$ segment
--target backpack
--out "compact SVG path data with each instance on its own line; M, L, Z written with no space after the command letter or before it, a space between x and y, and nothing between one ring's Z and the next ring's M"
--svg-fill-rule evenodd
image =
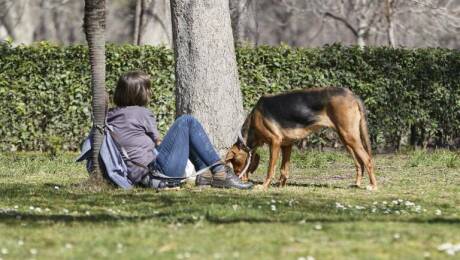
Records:
M120 150L117 143L114 140L111 134L113 130L111 126L106 124L103 130L103 139L99 155L103 168L104 177L108 178L111 182L124 189L131 189L135 185L128 179L128 168ZM92 137L94 129L93 129L83 143L81 149L81 154L75 161L80 162L86 159L86 168L89 174L92 171L93 165L91 158L92 150Z
M175 177L173 178L165 175L155 167L155 163L152 163L147 166L137 163L130 159L124 148L119 145L118 138L114 132L112 126L108 124L106 124L103 129L103 139L100 151L100 156L104 177L119 187L126 189L130 189L134 187L134 183L128 178L129 171L126 162L126 160L141 167L148 168L149 172L140 183L144 186L157 189L180 186L183 183L188 179L192 179L208 170L212 165L197 172L189 159L182 177ZM92 136L94 129L93 129L83 143L81 149L81 154L75 161L80 162L86 159L86 168L89 174L92 171L93 165L91 158L92 148ZM158 153L156 149L153 152Z

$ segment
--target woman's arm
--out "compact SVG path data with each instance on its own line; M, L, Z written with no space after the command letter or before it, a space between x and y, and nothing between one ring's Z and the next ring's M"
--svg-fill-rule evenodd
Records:
M145 123L146 134L154 141L155 145L160 145L161 141L161 137L159 132L157 128L157 124L155 116L149 111L146 122Z

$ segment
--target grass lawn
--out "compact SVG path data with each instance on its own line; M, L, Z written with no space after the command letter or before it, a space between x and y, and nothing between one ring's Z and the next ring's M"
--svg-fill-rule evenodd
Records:
M140 189L125 191L117 189L91 190L78 185L88 178L83 165L74 163L75 154L66 154L51 160L46 154L22 153L0 155L0 259L158 259L312 259L380 259L458 259L460 252L453 256L437 249L440 245L449 242L455 244L460 243L460 158L458 153L444 151L430 152L412 152L375 156L376 172L380 190L375 192L347 187L354 180L353 160L344 152L294 152L291 176L287 188L272 187L268 192L258 190L248 191L199 189L189 185L179 191L156 192L152 190ZM250 177L257 182L263 181L266 166L266 153L257 173ZM366 186L369 178L364 178Z

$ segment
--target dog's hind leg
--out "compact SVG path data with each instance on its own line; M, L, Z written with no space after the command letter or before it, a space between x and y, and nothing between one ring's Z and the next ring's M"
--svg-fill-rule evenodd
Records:
M270 155L268 169L267 175L265 180L263 184L264 189L267 190L270 184L275 172L275 169L276 163L279 157L280 149L280 142L272 141L270 147Z
M289 146L282 146L281 149L282 155L282 159L280 171L281 172L280 176L279 185L280 187L284 187L286 184L287 180L289 176L289 170L290 158L292 149L292 145L287 145Z
M353 149L364 166L363 168L365 168L368 173L370 182L370 186L368 186L369 191L370 190L377 190L377 184L376 179L374 173L372 158L370 156L366 151L361 143L360 142L354 146Z
M360 187L361 185L364 167L363 163L354 151L351 144L354 138L350 138L349 133L346 132L343 128L337 127L336 128L337 132L342 142L347 150L351 155L353 159L355 166L356 173L355 178L355 183L356 187Z
M350 145L346 145L345 146L348 151L352 156L355 164L356 173L355 178L355 183L356 187L360 187L361 185L363 174L364 167L363 163L360 161Z
M360 184L362 176L363 171L365 168L369 175L371 186L368 188L372 190L377 190L377 185L375 177L373 171L373 164L372 159L365 149L362 142L358 131L348 131L338 130L343 137L344 143L347 149L351 148L351 153L355 161L355 163L357 174L356 185Z

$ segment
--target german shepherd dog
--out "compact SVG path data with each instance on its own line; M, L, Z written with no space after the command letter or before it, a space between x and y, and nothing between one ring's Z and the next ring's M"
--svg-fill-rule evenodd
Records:
M235 173L244 180L248 180L248 173L253 172L258 167L259 157L254 151L264 144L269 144L270 154L267 176L262 186L267 190L274 175L276 162L278 160L280 151L282 152L281 173L279 183L281 187L285 186L289 175L289 162L293 144L305 138L311 133L321 128L326 127L335 129L344 145L354 159L356 170L356 178L355 185L360 188L364 169L368 172L370 183L369 190L377 190L377 185L374 173L372 156L365 111L362 101L349 90L345 88L312 88L273 95L261 97L244 122L238 140L227 153L225 161L232 163Z

